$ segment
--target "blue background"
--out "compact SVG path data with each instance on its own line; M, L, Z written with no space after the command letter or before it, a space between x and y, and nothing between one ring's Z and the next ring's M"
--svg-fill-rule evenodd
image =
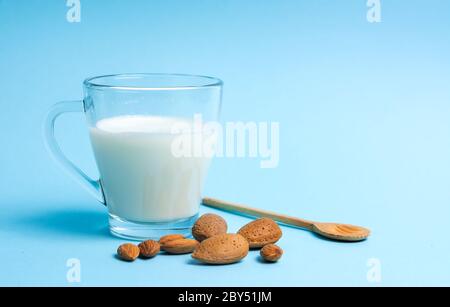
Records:
M265 1L247 0L184 1L82 0L81 23L66 22L66 0L0 0L0 82L1 86L0 139L0 285L134 285L213 286L388 285L450 285L450 243L448 238L450 211L450 80L450 1L382 0L382 23L369 23L366 19L367 8L364 0ZM105 210L52 161L45 149L41 132L43 119L49 107L59 100L82 98L81 83L85 77L117 72L179 72L218 76L225 81L222 121L278 121L280 125L280 164L276 169L260 169L258 159L215 159L209 175L204 194L302 217L326 221L340 221L368 226L374 233L366 242L347 244L327 241L301 230L283 227L284 235L280 243L286 253L279 263L269 265L259 262L257 252L253 252L242 262L234 265L209 267L192 263L189 256L159 256L152 260L123 263L114 258L115 248L123 241L109 235ZM80 114L67 116L56 125L61 145L70 158L94 177L96 170L83 118ZM71 284L66 281L66 260L77 257L81 262L81 283ZM381 282L375 284L366 278L370 258L378 258L381 264ZM223 214L233 232L247 222L247 218Z

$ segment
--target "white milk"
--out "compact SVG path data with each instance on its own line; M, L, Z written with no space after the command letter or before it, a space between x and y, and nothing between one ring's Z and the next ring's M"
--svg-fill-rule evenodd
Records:
M163 117L145 116L122 116L105 119L98 121L96 127L90 129L90 135L109 212L121 218L136 222L150 222L167 221L190 217L197 213L201 197L202 186L209 164L210 159L205 157L198 158L175 157L171 151L172 141L179 135L171 133L171 129L174 124L180 123L181 119Z

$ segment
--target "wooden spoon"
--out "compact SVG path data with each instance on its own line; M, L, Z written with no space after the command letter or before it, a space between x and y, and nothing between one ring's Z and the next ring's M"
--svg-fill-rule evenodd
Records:
M230 212L259 217L267 217L282 223L306 229L329 239L341 241L353 242L365 240L370 234L370 230L363 227L345 224L333 223L327 223L315 222L302 219L264 210L249 207L239 204L229 202L207 197L204 197L202 203L206 206Z

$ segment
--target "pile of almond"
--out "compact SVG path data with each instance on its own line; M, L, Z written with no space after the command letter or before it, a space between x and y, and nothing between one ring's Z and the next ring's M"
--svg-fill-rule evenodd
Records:
M135 261L138 257L145 258L151 258L157 255L161 250L170 254L183 254L192 253L192 258L204 263L213 264L228 264L237 262L246 257L250 249L260 249L260 254L263 259L268 262L275 262L281 258L283 250L275 244L282 236L282 231L276 222L268 218L261 218L253 221L245 225L236 233L227 233L228 226L225 220L218 215L209 213L202 216L196 221L192 229L192 235L194 239L190 239L178 234L167 235L160 238L159 241L149 240L142 242L137 246L130 243L123 244L118 248L117 253L119 258L126 261Z

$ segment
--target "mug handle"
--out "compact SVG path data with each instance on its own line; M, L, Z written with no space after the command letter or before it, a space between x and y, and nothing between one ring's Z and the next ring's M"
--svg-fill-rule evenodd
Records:
M83 112L83 101L78 100L76 101L66 101L60 102L52 106L46 117L44 124L44 137L46 146L51 155L62 167L73 178L99 201L104 205L106 204L100 182L99 180L94 180L87 175L65 156L57 142L55 137L54 130L55 123L57 118L64 113L73 112Z

